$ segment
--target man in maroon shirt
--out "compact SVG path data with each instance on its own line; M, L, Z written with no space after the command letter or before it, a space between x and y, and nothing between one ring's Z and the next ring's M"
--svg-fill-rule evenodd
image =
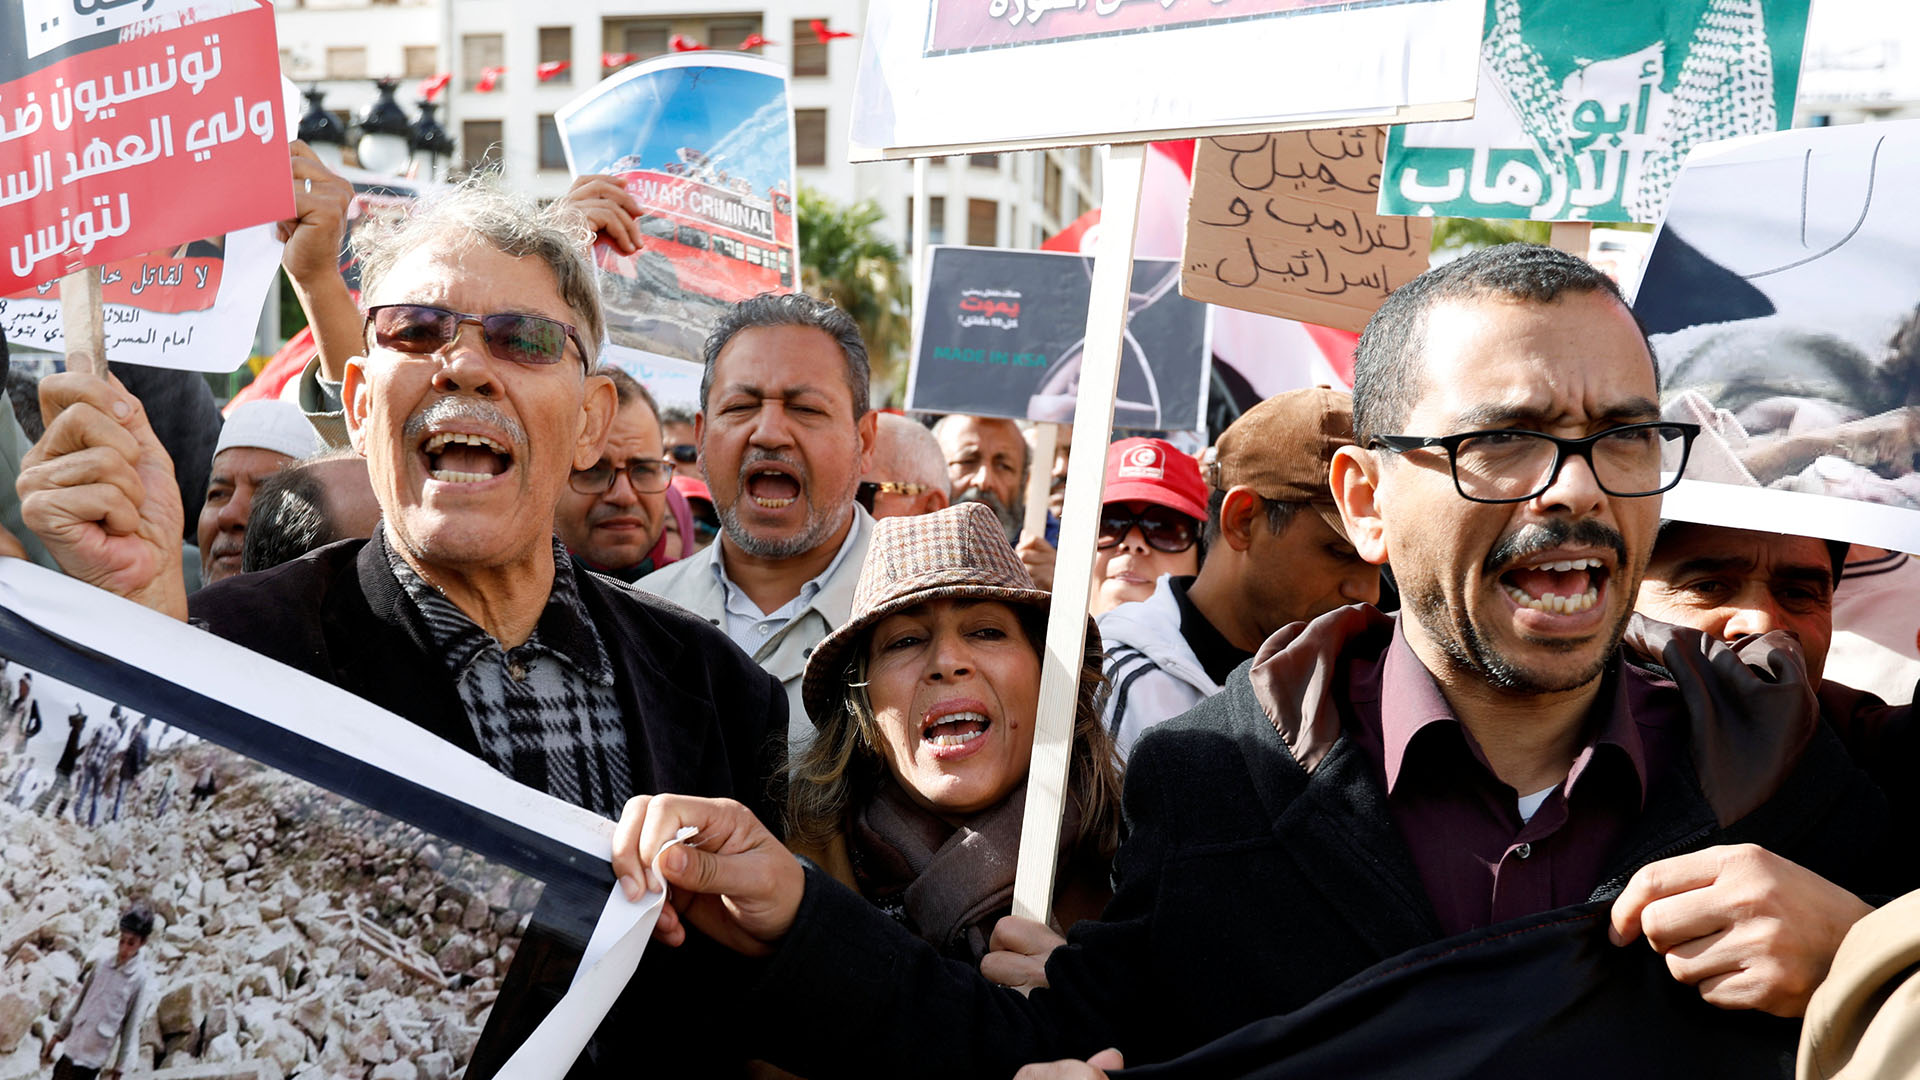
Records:
M1018 1063L1120 1048L1134 1066L1168 1059L1239 1026L1294 1010L1373 965L1450 936L1566 905L1608 901L1615 946L1658 951L1671 974L1714 1005L1799 1016L1847 928L1870 909L1851 890L1878 891L1890 867L1885 800L1819 720L1797 644L1780 634L1726 644L1696 631L1631 620L1666 490L1682 468L1695 429L1660 422L1655 366L1644 336L1612 283L1587 263L1551 249L1519 245L1472 254L1420 277L1390 297L1360 340L1356 365L1354 441L1334 457L1329 484L1357 552L1396 571L1404 618L1356 604L1277 631L1215 697L1143 736L1130 759L1125 798L1130 834L1115 860L1113 903L1046 958L1043 990L994 995L977 974L940 967L855 898L797 862L740 808L667 796L632 803L616 835L616 869L635 878L680 826L700 827L702 848L669 850L659 864L676 898L656 933L674 944L692 927L771 960L741 1011L778 1017L771 1061L805 1075L837 1064L842 1074L997 1075ZM1050 1065L1060 1075L1092 1075L1088 1064Z

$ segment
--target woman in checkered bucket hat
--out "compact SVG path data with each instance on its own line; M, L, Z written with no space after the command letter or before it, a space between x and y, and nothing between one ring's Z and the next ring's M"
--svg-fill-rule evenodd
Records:
M787 826L789 845L950 956L977 964L986 953L995 922L1009 913L1036 719L1049 594L1035 588L988 507L968 502L929 515L885 519L877 524L848 622L817 645L806 670L802 696L818 734L795 759ZM1098 914L1108 898L1109 865L1118 837L1120 779L1117 759L1100 719L1101 647L1090 619L1081 674L1053 920L1055 931Z

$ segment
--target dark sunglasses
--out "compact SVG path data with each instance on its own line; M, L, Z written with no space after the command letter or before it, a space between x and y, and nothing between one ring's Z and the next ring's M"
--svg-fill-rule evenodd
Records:
M442 350L457 337L461 324L479 324L489 354L498 359L526 365L548 365L562 360L567 340L572 340L584 365L587 354L574 326L542 316L514 313L478 315L418 304L388 304L367 309L365 327L370 328L376 345L403 354L430 354Z
M689 465L697 463L698 451L695 444L683 443L668 448L668 455L676 463Z
M604 459L590 468L572 471L568 482L575 492L585 495L599 495L611 490L619 474L624 471L636 493L658 493L667 490L673 474L672 461L664 459L635 459L622 466Z
M1135 514L1128 511L1122 503L1103 506L1098 533L1097 548L1104 550L1118 546L1132 529L1137 527L1146 543L1156 550L1168 553L1180 553L1192 548L1198 539L1197 521L1188 515L1165 507L1151 506Z
M873 510L875 496L879 493L889 493L915 496L929 490L928 485L905 482L885 482L863 481L858 484L856 491L856 501L871 514Z

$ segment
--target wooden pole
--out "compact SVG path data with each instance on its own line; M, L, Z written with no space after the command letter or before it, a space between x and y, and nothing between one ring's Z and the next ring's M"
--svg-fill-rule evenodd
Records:
M60 280L62 330L68 369L102 377L108 372L105 355L102 288L99 267L89 267L66 274Z
M1551 225L1550 246L1586 260L1590 251L1592 224L1588 222L1555 222Z
M912 193L913 209L910 229L912 256L909 269L912 276L913 325L919 328L922 324L920 318L926 284L926 272L931 263L928 242L930 215L927 191L928 163L925 158L914 159L912 170Z
M1096 251L1069 466L1039 697L1037 723L1024 812L1022 838L1016 872L1013 914L1044 923L1049 917L1071 751L1107 446L1111 433L1146 146L1140 143L1107 147L1101 229Z
M1056 453L1060 427L1055 423L1041 422L1035 426L1035 440L1025 494L1025 508L1023 532L1030 536L1044 537L1050 497L1052 463Z

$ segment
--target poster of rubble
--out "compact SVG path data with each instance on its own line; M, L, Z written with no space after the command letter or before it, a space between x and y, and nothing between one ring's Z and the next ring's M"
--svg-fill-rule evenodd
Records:
M211 4L221 15L188 22L172 3L159 15L124 3L37 0L0 9L0 144L21 141L0 170L0 243L8 252L0 271L0 295L10 295L84 267L147 255L156 261L168 253L191 259L190 241L290 217L293 205L273 16L269 5ZM143 288L157 283L140 274Z
M1788 521L1796 532L1908 552L1920 550L1920 369L1920 251L1902 195L1920 183L1920 120L1782 132L1697 148L1679 178L1666 222L1653 245L1635 304L1658 356L1665 418L1702 425L1683 480L1663 501L1667 517L1776 532Z
M1077 400L1094 258L1070 253L954 246L932 247L926 302L921 305L906 401L908 411L932 413L954 412L1071 424ZM1113 422L1116 428L1147 431L1202 431L1210 357L1207 307L1179 294L1180 262L1175 259L1135 259Z
M520 787L385 712L229 643L11 558L0 566L0 916L0 1077L40 1076L59 1058L134 1071L191 1069L194 1076L349 1076L388 1080L474 1080L494 1073L544 1015L532 983L568 979L612 888L606 853L611 822ZM538 973L516 961L537 936Z
M798 288L799 266L794 208L794 141L784 68L756 57L707 51L659 56L628 68L563 107L554 117L572 174L604 174L619 178L641 206L639 252L626 256L602 242L595 251L611 345L685 361L697 361L709 326L728 303L769 291L791 292Z
M1656 223L1690 148L1712 141L1790 127L1810 0L1632 0L1600 6L1577 0L1492 0L1487 9L1477 110L1471 120L1395 127L1390 139L1379 208L1382 214Z
M1379 124L1471 116L1484 0L1238 0L1145 4L1057 2L1053 0L873 0L868 11L853 101L850 159L936 155L962 147L1034 148L1072 143L1118 143L1362 120Z

